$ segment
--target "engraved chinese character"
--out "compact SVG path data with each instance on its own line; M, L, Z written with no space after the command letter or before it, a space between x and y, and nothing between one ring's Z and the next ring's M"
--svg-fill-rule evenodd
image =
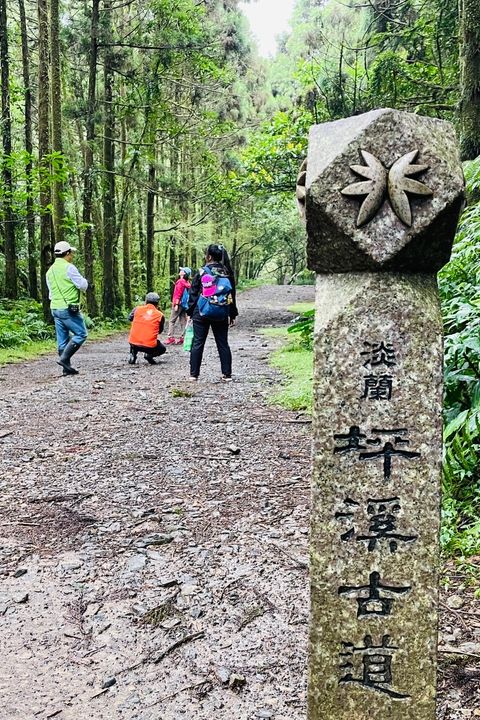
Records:
M393 442L389 441L385 442L382 449L377 450L370 452L361 452L358 458L362 461L374 460L379 458L383 458L383 472L385 480L389 480L391 476L392 464L392 459L395 455L400 458L411 460L420 457L420 453L401 449L396 446L401 445L408 445L409 441L404 437L408 432L406 428L396 429L377 429L373 428L372 433L378 437L365 441L370 445L376 445L381 444L381 439L379 436L389 436L393 435Z
M362 356L366 356L366 359L364 363L364 367L370 366L371 367L375 367L383 364L388 367L392 367L397 365L395 353L393 345L389 343L384 343L383 340L380 344L376 343L364 342L364 346L368 348L360 353Z
M364 392L361 399L378 400L390 400L392 396L393 378L391 375L383 375L377 376L372 374L364 377Z
M391 477L392 467L392 460L395 456L401 459L413 460L420 457L420 453L399 448L398 445L408 445L410 441L405 436L409 431L405 428L383 429L372 428L371 432L375 437L369 438L360 430L359 426L354 425L350 427L348 433L335 433L333 436L334 440L342 442L344 444L334 446L333 454L363 451L367 449L366 445L371 445L375 446L382 445L382 436L391 438L384 442L381 448L368 452L359 452L359 461L366 461L375 460L379 458L383 458L383 471L384 479L388 481Z
M340 679L339 684L356 683L364 687L386 694L395 699L407 699L409 695L398 692L392 688L393 681L392 670L392 657L398 646L390 645L390 635L383 635L381 645L374 645L371 635L364 635L364 646L357 647L352 643L341 642L345 651L340 653L340 657L344 660L339 667L346 672Z
M341 586L338 590L338 595L357 595L356 599L358 605L357 618L373 615L382 616L390 615L395 600L392 596L405 594L411 590L411 586L404 587L383 585L380 580L380 574L377 572L372 572L369 577L369 585L351 586Z
M356 517L362 509L361 504L347 497L344 502L345 508L343 512L336 512L335 519L347 522L351 526L340 536L342 541L354 540L360 542L366 542L368 551L373 552L382 541L387 543L391 553L395 553L400 543L410 543L415 541L418 536L399 532L397 528L399 514L401 507L398 497L384 498L368 499L365 512L358 521Z
M361 441L365 439L366 435L360 432L359 426L352 426L347 434L334 434L334 439L346 442L346 445L338 446L334 448L334 453L342 453L366 449L366 445L360 445Z

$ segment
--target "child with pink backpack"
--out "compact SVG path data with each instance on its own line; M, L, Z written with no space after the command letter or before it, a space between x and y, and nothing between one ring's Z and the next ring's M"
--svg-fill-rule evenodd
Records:
M165 345L177 344L180 345L184 343L184 336L187 317L186 311L189 304L189 293L191 285L189 281L192 270L188 267L179 267L179 278L175 284L172 299L172 306L168 330L168 336L165 342ZM176 339L174 335L174 327L177 322L179 323L180 336Z

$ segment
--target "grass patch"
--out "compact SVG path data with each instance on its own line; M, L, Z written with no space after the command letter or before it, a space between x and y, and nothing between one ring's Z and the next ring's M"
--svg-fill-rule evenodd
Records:
M54 340L45 340L43 341L34 341L13 347L5 348L0 348L0 366L29 360L47 353L55 351L56 346Z
M264 328L260 331L264 336L284 339L284 345L270 356L270 364L280 370L284 376L280 389L271 396L270 401L290 410L311 412L313 399L313 354L309 331L308 334L308 342L298 330L293 338L291 330L294 325L280 327ZM300 302L292 305L287 309L291 312L302 315L314 309L314 303Z
M283 327L274 327L262 328L259 332L264 336L277 338L278 337L287 339L289 337L288 332L288 326Z
M282 371L286 379L282 382L281 389L272 396L271 401L291 410L304 410L310 413L312 409L313 352L299 345L297 340L289 343L274 353L271 358L271 364Z
M194 393L178 388L174 388L170 389L170 394L174 397L190 398L194 396Z
M287 310L298 315L300 315L304 313L314 309L315 305L313 302L298 302L288 307Z
M273 284L272 281L261 279L243 279L238 282L236 286L237 291L240 292L248 290L254 288L269 284Z

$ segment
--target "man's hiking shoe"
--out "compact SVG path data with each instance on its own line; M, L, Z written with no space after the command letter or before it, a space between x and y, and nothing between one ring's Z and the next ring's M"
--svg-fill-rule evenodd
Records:
M157 363L152 356L145 354L144 357L147 362L151 365L157 365Z
M183 345L184 341L184 339L185 338L181 337L177 339L176 338L175 343L177 345Z
M165 343L163 344L168 345L175 344L175 338L173 337L168 337L165 341Z

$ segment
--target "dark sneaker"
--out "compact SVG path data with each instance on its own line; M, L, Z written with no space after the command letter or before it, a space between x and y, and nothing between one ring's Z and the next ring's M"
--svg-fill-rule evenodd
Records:
M157 364L153 357L145 354L144 357L147 362L151 365L157 365Z
M136 363L136 354L132 352L130 352L128 360L128 364L133 365Z

